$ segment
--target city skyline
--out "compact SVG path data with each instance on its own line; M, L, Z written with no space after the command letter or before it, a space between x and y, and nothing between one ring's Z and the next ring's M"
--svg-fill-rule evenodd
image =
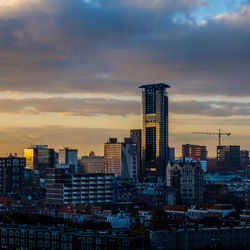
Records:
M207 146L210 156L216 156L217 136L193 135L193 131L216 131L220 129L232 133L232 137L222 137L222 145L241 145L241 149L249 149L250 95L249 73L250 53L249 36L250 2L237 0L209 1L202 0L176 1L165 0L149 1L91 0L56 1L42 0L10 0L0 2L0 28L2 36L0 40L0 49L1 53L0 98L1 135L0 146L1 155L6 156L8 152L23 154L23 149L33 144L45 144L57 149L67 146L79 149L79 155L87 155L92 149L99 155L103 155L103 143L110 137L117 137L121 141L123 137L128 137L130 129L141 129L140 94L138 87L144 83L155 82L171 82L169 94L169 145L176 148L176 156L181 155L181 145L189 143Z

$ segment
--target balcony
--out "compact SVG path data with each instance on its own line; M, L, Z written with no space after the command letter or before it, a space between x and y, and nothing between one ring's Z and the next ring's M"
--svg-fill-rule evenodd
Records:
M98 181L97 184L100 185L104 185L105 183L105 181Z

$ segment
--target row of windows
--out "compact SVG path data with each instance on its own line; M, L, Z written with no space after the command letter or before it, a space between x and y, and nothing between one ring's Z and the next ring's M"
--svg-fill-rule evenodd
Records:
M29 231L31 232L25 231L21 231L21 232L17 230L9 230L9 233L7 229L2 229L1 232L2 235L6 235L20 237L18 236L25 237L29 236L29 238L35 238L36 232ZM37 232L37 238L43 239L41 238L49 239L51 238L51 234L48 232ZM62 240L72 240L72 235L69 235L63 234L61 237ZM59 233L52 233L52 239L59 239Z
M29 247L33 247L37 245L39 247L48 247L57 248L59 247L59 243L57 242L52 242L51 246L50 243L50 241L44 241L40 240L36 241L34 240L30 240L27 242L27 240L21 240L17 239L9 238L9 242L7 238L2 238L1 241L1 243L5 245L5 244L16 245L27 246L27 244L28 242ZM64 249L72 249L72 243L61 243L61 248Z

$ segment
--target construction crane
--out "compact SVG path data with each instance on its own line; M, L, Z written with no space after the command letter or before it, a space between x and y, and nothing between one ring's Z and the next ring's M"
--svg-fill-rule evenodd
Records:
M218 144L220 147L221 143L221 136L224 135L230 136L232 134L230 133L222 132L220 128L218 131L219 132L194 132L191 134L201 134L214 135L218 135Z

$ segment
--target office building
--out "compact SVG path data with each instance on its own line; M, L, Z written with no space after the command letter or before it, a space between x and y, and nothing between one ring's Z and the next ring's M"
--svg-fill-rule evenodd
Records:
M45 186L45 182L46 172L47 168L53 168L55 165L54 153L54 149L48 148L48 145L30 145L32 146L24 150L24 156L26 159L26 168L30 170L31 175L33 175L34 183L32 183L36 186Z
M124 138L124 142L119 142L118 143L117 138L110 138L104 145L104 163L105 173L111 173L116 175L125 179L132 178L137 178L139 170L138 171L137 149L137 144L134 144L132 138Z
M35 170L43 170L47 168L53 168L54 166L54 149L48 148L48 145L30 145L32 146L24 150L24 156L26 159L26 168L32 169Z
M114 175L112 174L92 173L94 174L71 174L67 169L59 168L49 169L47 173L47 177L48 181L46 184L46 199L47 203L52 205L75 204L90 204L105 203L109 203L114 201Z
M207 157L207 155L206 146L194 145L188 144L184 144L186 145L182 145L182 155L183 159L186 158L192 158L192 160L197 161L206 161Z
M151 182L161 181L164 182L165 178L166 166L169 159L168 146L168 98L166 89L170 87L166 84L162 83L158 83L154 84L143 85L139 87L142 88L142 144L141 159L143 175L145 180Z
M236 171L241 169L240 167L241 163L240 146L236 146L229 145L225 146L217 146L217 165L218 171Z
M83 156L80 161L80 162L82 166L82 172L89 173L104 173L104 156L96 156L94 152L92 150L89 154L89 156Z
M17 189L21 189L24 185L24 169L26 165L26 159L22 157L17 157L17 155L11 155L11 154L7 157L1 157L0 160L0 195L4 196L13 191Z
M63 148L65 149L59 149L58 161L59 165L63 165L68 167L71 171L73 173L77 173L78 169L78 150L76 149L71 149L67 147Z

